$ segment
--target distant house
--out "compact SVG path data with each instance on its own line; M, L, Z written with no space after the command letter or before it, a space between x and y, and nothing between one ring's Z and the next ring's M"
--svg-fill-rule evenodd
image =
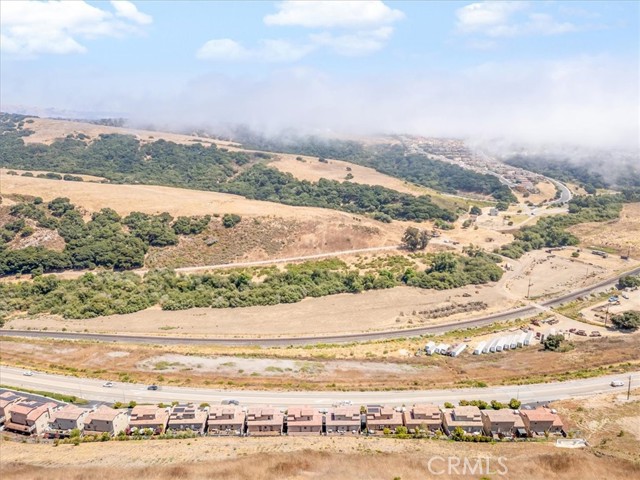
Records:
M367 407L366 420L366 426L368 431L373 432L383 431L384 429L388 429L392 431L395 431L397 427L403 426L402 414L394 409L393 407L385 406L372 406Z
M497 208L491 208L489 212L489 215L492 216L498 216L499 212Z
M119 409L114 409L103 405L87 415L84 420L84 427L83 431L85 435L99 435L106 433L115 436L125 431L128 425L128 414L127 410Z
M241 408L232 406L216 406L210 408L208 416L208 435L235 435L239 436L244 434L245 428L246 414Z
M18 402L26 400L26 398L19 395L13 392L9 391L4 391L0 396L0 424L3 424L5 422L7 415L7 411L10 406Z
M172 408L169 418L167 430L176 432L179 431L190 431L202 434L205 430L206 424L208 417L209 407L199 408L192 404L178 404Z
M289 435L307 435L314 434L318 435L322 433L323 425L323 415L316 409L305 407L301 408L297 407L290 407L287 412L287 431Z
M92 409L82 408L72 405L67 405L62 408L54 412L51 416L48 423L48 434L51 436L57 436L62 437L69 436L72 430L76 429L83 432L85 419L92 411Z
M415 405L403 413L404 424L411 433L421 430L434 432L442 428L442 413L438 406L434 405Z
M130 416L128 429L129 433L149 429L153 430L154 434L161 434L165 432L169 418L169 412L167 408L162 408L155 406L135 406L132 410Z
M284 416L280 411L274 408L266 407L254 407L247 410L247 435L257 436L278 435L282 434L283 430Z
M461 406L445 411L443 414L443 425L446 434L450 435L458 426L468 434L480 434L483 430L483 425L480 408L474 406Z
M4 426L6 430L20 433L38 435L44 433L47 427L51 415L57 407L57 403L38 400L23 400L14 403L5 410L6 418Z
M326 420L325 422L327 435L342 435L347 433L358 434L361 430L361 416L359 407L347 406L329 410L326 416Z
M545 433L554 434L561 434L563 430L563 423L559 416L547 408L541 407L531 410L521 410L521 414L524 424L524 426L529 436L538 435L544 435Z
M504 437L521 436L525 433L523 420L518 410L505 409L495 410L491 409L481 410L484 434L488 436L499 436Z

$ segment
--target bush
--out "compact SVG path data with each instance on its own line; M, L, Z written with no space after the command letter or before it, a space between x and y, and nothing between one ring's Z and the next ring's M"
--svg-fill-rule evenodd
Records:
M232 228L236 225L241 221L241 216L234 214L225 214L222 219L222 223L225 228Z

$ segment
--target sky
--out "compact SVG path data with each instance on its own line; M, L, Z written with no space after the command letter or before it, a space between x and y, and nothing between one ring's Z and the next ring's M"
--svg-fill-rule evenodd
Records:
M634 1L425 2L339 1L220 2L122 1L0 1L0 109L77 116L122 116L137 124L171 128L223 127L242 124L271 135L292 129L301 133L330 134L400 133L485 139L503 138L532 143L581 145L640 149L639 3Z

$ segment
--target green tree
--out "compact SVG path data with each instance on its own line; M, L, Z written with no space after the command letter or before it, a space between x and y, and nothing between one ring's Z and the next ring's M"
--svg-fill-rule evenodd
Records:
M512 398L509 402L509 408L513 409L515 410L520 408L521 404L522 403L518 400L514 398Z
M619 282L619 286L622 288L632 288L640 286L640 275L632 276L633 275L628 275L620 278Z
M425 230L420 230L414 227L408 227L405 231L402 238L402 245L410 251L423 250L427 247L430 239L429 233Z
M225 228L232 228L236 225L241 221L241 217L239 215L235 214L225 214L222 219L222 223Z
M565 340L563 334L557 334L553 335L549 335L544 339L543 344L545 350L556 351L560 349L561 345Z
M640 328L640 311L627 311L612 317L612 323L618 328L622 330L630 330L634 331Z
M471 207L470 212L471 215L482 215L482 210L477 206L475 205Z

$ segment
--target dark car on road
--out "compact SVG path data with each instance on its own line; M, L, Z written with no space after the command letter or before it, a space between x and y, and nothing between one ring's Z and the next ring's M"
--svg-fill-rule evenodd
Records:
M160 388L156 385L151 385L147 387L147 390L151 390L155 391L159 389Z

